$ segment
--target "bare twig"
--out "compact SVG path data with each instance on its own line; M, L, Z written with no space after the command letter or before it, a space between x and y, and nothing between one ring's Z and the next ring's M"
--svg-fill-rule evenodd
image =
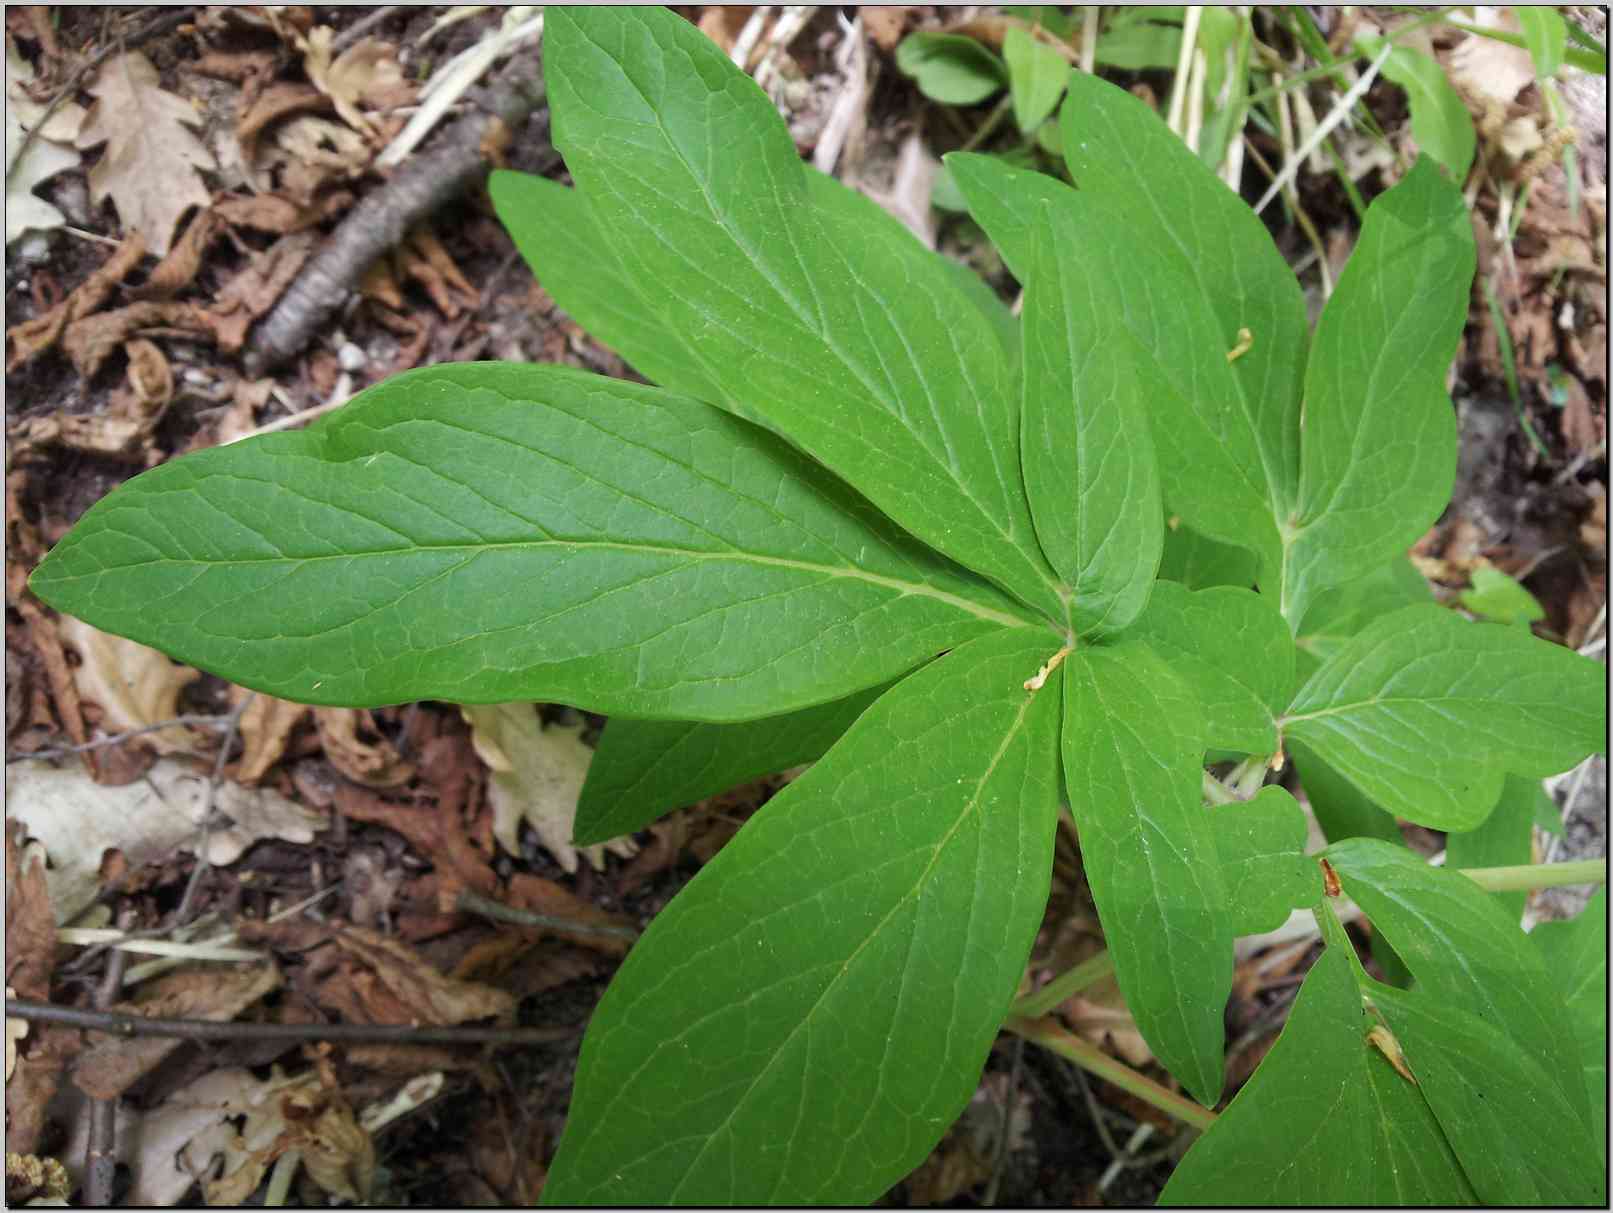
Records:
M439 143L404 166L383 186L357 204L298 275L270 314L255 327L244 362L249 376L255 377L296 355L344 302L372 261L399 242L408 229L482 177L486 170L487 140L501 125L513 131L541 102L545 94L541 72L531 57L518 56L498 74L483 95L481 109L468 115L440 135ZM546 128L537 137L547 140Z
M251 692L244 696L228 715L225 722L225 732L215 759L204 802L201 823L201 845L197 848L196 861L179 906L170 922L170 927L183 926L189 919L202 879L211 866L207 857L209 833L216 800L218 786L243 713L255 699L257 693Z
M110 1207L113 1202L116 1167L116 1121L117 1099L98 1099L91 1100L86 1153L85 1205L92 1207ZM117 1001L122 987L127 960L127 953L115 952L109 957L106 971L96 995L96 1006L103 1010ZM119 918L122 926L132 925L132 917L127 912Z
M581 1028L481 1027L450 1027L368 1024L283 1024L159 1018L117 1012L94 1010L9 998L5 1002L6 1017L104 1032L127 1038L152 1037L178 1038L195 1042L236 1041L439 1044L489 1044L510 1046L550 1043L572 1039L580 1033Z
M487 898L468 890L461 890L454 906L460 912L478 914L489 919L515 924L578 933L599 935L636 941L640 934L632 928L589 923L514 907Z
M1001 1180L1009 1149L1009 1141L1012 1131L1012 1114L1023 1061L1024 1037L1015 1037L1012 1046L1012 1060L1006 1087L992 1172L983 1200L984 1207L992 1207L996 1205Z
M6 754L5 761L7 765L18 761L52 759L116 745L135 737L179 726L229 728L229 718L213 715L179 715L161 722L79 744L31 751L13 751Z

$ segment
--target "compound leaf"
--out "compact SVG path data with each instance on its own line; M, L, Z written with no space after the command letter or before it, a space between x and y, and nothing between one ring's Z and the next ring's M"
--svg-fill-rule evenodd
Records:
M1331 845L1324 854L1338 874L1344 890L1392 942L1417 982L1418 994L1440 1005L1463 1008L1512 1040L1559 1089L1578 1120L1588 1113L1567 1013L1547 992L1554 988L1542 959L1515 921L1490 893L1455 871L1431 867L1409 850L1371 839L1355 839Z
M945 159L977 222L986 230L1016 278L1029 283L1044 207L1070 215L1076 244L1058 249L1068 275L1091 294L1094 329L1083 336L1125 363L1148 405L1147 422L1159 461L1162 489L1170 506L1187 522L1214 538L1254 548L1274 568L1281 549L1266 482L1246 454L1257 442L1226 356L1237 336L1227 336L1192 278L1152 242L1120 239L1129 222L1100 194L1073 190L1045 174L1013 168L995 157L953 152Z
M1369 1026L1347 949L1330 945L1306 976L1293 1009L1277 1041L1252 1078L1177 1167L1159 1200L1162 1205L1294 1206L1472 1204L1474 1195L1421 1091L1398 1074L1383 1053L1365 1043Z
M1062 740L1065 783L1080 839L1084 865L1126 1003L1153 1052L1208 1107L1218 1100L1223 1080L1224 1011L1231 984L1233 926L1214 831L1200 803L1203 746L1200 710L1187 686L1143 644L1129 643L1110 647L1081 645L1065 660L1065 712Z
M1267 601L1248 589L1227 586L1193 592L1172 581L1157 584L1135 631L1188 682L1203 708L1208 747L1267 756L1278 752L1276 717L1287 704L1294 688L1294 643L1283 618Z
M1607 1204L1601 1153L1574 1106L1567 1102L1553 1072L1502 1027L1457 1003L1370 982L1367 990L1397 1039L1425 1097L1481 1202L1501 1206L1595 1206Z
M1030 694L1022 685L1053 652L1027 630L972 641L902 681L868 709L824 758L761 809L652 923L613 981L588 1027L566 1131L542 1196L547 1203L758 1205L871 1202L922 1160L969 1099L1021 975L1048 896L1057 805L1057 683Z
M1304 854L1308 833L1304 812L1294 798L1280 787L1267 786L1249 801L1215 807L1210 814L1232 911L1235 935L1248 935L1274 930L1284 924L1293 909L1315 905L1324 892L1318 862Z
M1307 605L1325 588L1371 572L1419 538L1450 498L1456 462L1456 422L1443 382L1461 334L1475 261L1471 223L1461 195L1432 161L1421 157L1413 172L1370 205L1360 239L1319 322L1305 378L1304 441L1300 492L1283 573L1283 607L1292 624L1302 622Z
M1239 438L1238 455L1253 451L1261 498L1271 517L1284 520L1298 490L1300 386L1309 334L1303 296L1296 279L1258 217L1137 97L1090 74L1073 73L1061 117L1067 165L1080 192L1104 203L1119 224L1111 243L1128 258L1135 247L1158 249L1177 277L1186 278L1194 300L1204 300L1216 320L1214 350L1219 358L1239 344L1240 331L1247 328L1251 343L1231 366L1232 398L1215 404L1226 412L1218 427ZM1217 538L1254 545L1247 534L1224 533L1188 515L1186 519Z
M1107 294L1068 252L1090 242L1080 210L1044 202L1022 319L1023 361L1022 459L1033 519L1049 562L1073 591L1072 618L1078 634L1115 631L1131 623L1146 604L1158 565L1163 532L1158 473L1145 414L1148 368L1139 366L1133 345L1104 340Z
M655 320L677 335L724 397L716 402L776 430L839 475L907 530L1062 622L1065 612L1055 579L1036 543L1019 469L1017 409L1010 366L987 319L935 257L918 258L841 207L813 207L805 171L786 127L766 95L694 26L665 9L571 8L551 13L545 58L556 144L628 275L642 283Z
M1608 993L1607 891L1605 885L1597 891L1577 917L1567 922L1542 922L1530 933L1530 939L1541 955L1568 1014L1590 1108L1590 1126L1595 1140L1601 1143L1605 1162L1607 1121Z
M381 383L305 433L276 434L179 458L130 481L93 507L32 575L33 590L53 606L243 685L300 702L367 706L434 697L475 704L547 699L640 717L735 720L812 705L882 681L973 635L1022 622L1006 598L902 535L850 491L772 436L705 405L652 389L554 367L483 363L422 369Z
M1606 671L1594 661L1505 625L1470 622L1433 605L1408 607L1384 617L1350 640L1302 687L1281 723L1286 735L1303 744L1371 800L1394 815L1440 829L1463 830L1478 826L1499 798L1504 773L1540 777L1567 769L1606 746Z
M756 778L819 759L888 685L881 685L849 697L788 714L729 724L677 721L652 721L613 717L605 727L578 801L574 834L579 845L602 842L640 829L666 812Z

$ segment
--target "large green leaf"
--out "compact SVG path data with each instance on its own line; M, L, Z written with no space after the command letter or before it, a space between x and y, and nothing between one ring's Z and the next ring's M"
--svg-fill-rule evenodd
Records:
M1170 506L1190 524L1216 538L1254 548L1275 566L1280 545L1266 484L1250 455L1257 442L1226 356L1237 336L1222 337L1222 327L1190 276L1147 239L1130 232L1124 214L1101 195L1075 191L1044 174L1014 168L994 157L954 152L945 159L976 220L988 234L1017 278L1028 283L1045 207L1072 215L1079 243L1059 251L1094 301L1087 310L1098 327L1085 337L1121 360L1138 379L1137 390L1149 403L1147 420L1160 464L1162 489Z
M821 761L763 808L654 921L614 979L588 1027L564 1139L542 1195L547 1203L754 1205L870 1202L922 1160L975 1090L982 1065L1018 983L1048 895L1056 815L1058 680L1031 694L1022 685L1054 651L1027 630L972 641L909 677L876 702Z
M1296 769L1308 800L1326 838L1332 843L1356 837L1371 837L1395 844L1402 843L1402 836L1394 816L1380 807L1294 736L1284 738L1285 749Z
M1360 239L1319 322L1305 378L1303 467L1297 513L1289 532L1282 591L1285 615L1297 626L1310 602L1324 589L1369 573L1409 546L1435 520L1450 497L1456 461L1456 422L1444 381L1464 325L1475 260L1471 223L1461 195L1433 162L1423 157L1405 179L1370 205Z
M1231 367L1235 392L1219 428L1240 438L1235 454L1254 463L1264 502L1276 521L1285 520L1298 488L1300 387L1308 338L1307 314L1298 282L1258 218L1140 99L1093 76L1074 73L1061 117L1067 163L1080 192L1105 202L1121 222L1113 243L1128 256L1134 246L1156 247L1218 319L1214 352L1219 358L1238 344L1240 330L1248 329L1252 343ZM1186 520L1222 540L1258 547L1249 536L1217 531L1189 516Z
M1212 808L1211 820L1222 865L1236 934L1246 935L1275 930L1285 922L1293 909L1314 905L1323 894L1322 875L1318 863L1304 853L1308 832L1303 810L1289 793L1277 786L1267 786L1249 801Z
M580 845L606 841L640 829L670 809L686 805L749 780L820 758L887 685L797 712L738 723L722 724L681 721L651 721L614 717L606 725L578 800L573 838Z
M1283 618L1268 601L1249 590L1228 586L1192 592L1172 581L1157 584L1135 631L1188 682L1204 709L1206 745L1254 755L1273 755L1279 749L1275 719L1287 704L1294 688L1294 643Z
M1589 1105L1591 1134L1600 1143L1604 1160L1606 1155L1608 1086L1608 989L1607 892L1604 885L1596 893L1577 917L1567 922L1544 922L1536 926L1530 937L1541 956L1567 1011Z
M902 535L835 480L770 435L707 406L659 391L553 367L482 364L426 368L381 383L305 433L277 434L189 455L136 478L93 507L32 575L31 586L49 604L238 683L300 702L369 706L436 697L467 703L550 700L643 717L732 720L789 711L876 684L969 637L1022 622L1006 598Z
M1200 710L1189 689L1158 656L1139 643L1109 647L1082 645L1065 660L1065 713L1062 738L1065 783L1080 839L1084 865L1125 1000L1149 1046L1172 1073L1207 1107L1218 1101L1223 1081L1224 1009L1231 985L1233 925L1214 832L1200 801L1203 746Z
M1520 5L1513 8L1533 62L1537 79L1546 80L1556 75L1561 69L1567 49L1567 24L1553 6Z
M915 258L842 209L811 207L806 174L783 121L763 92L694 26L664 9L558 8L551 15L546 36L546 65L556 143L629 277L641 282L656 321L678 334L731 408L776 430L841 476L909 532L989 577L1057 620L1065 614L1055 578L1037 546L1018 465L1018 419L1009 364L985 317L938 260Z
M1531 863L1533 829L1542 799L1551 806L1539 780L1507 775L1499 799L1480 825L1469 831L1451 832L1447 835L1446 866L1455 869L1515 866ZM1490 894L1505 908L1514 923L1521 919L1527 897L1525 891Z
M1145 417L1147 375L1140 373L1133 347L1105 340L1106 295L1069 251L1089 245L1094 236L1079 209L1044 202L1022 316L1023 356L1022 462L1034 523L1049 561L1074 593L1071 615L1078 633L1116 631L1131 623L1147 602L1159 561L1163 530L1158 473Z
M1503 1027L1459 1003L1371 983L1367 992L1384 1017L1480 1201L1500 1206L1606 1206L1607 1192L1600 1148L1550 1072Z
M593 336L615 350L645 377L670 390L713 404L725 398L699 361L674 332L654 320L655 312L637 280L625 273L581 191L538 176L501 169L490 176L489 191L498 216L540 284Z
M1470 622L1436 606L1412 606L1387 615L1352 639L1302 687L1281 724L1288 736L1303 743L1378 805L1398 816L1441 829L1460 830L1477 827L1497 801L1505 773L1539 777L1565 770L1606 745L1606 671L1601 665L1509 626Z
M1367 1044L1368 1021L1346 946L1329 946L1308 974L1281 1035L1254 1075L1175 1170L1159 1201L1166 1205L1292 1206L1473 1204L1473 1193L1419 1089L1398 1075L1383 1053Z
M1407 849L1370 839L1355 839L1331 845L1325 853L1346 892L1393 943L1418 983L1418 993L1438 1005L1462 1008L1511 1039L1561 1089L1566 1105L1582 1120L1588 1112L1567 1012L1549 993L1554 986L1541 957L1517 923L1487 891L1454 871L1431 867Z

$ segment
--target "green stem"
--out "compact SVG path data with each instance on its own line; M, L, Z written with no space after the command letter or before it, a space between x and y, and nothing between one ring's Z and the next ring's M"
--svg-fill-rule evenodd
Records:
M1011 1019L1004 1023L1005 1029L1050 1050L1168 1114L1200 1130L1207 1130L1217 1120L1217 1114L1174 1092L1104 1053L1095 1046L1059 1028L1047 1020Z
M1008 111L1011 103L1011 94L1006 94L980 126L966 141L961 150L967 152L975 150L994 132Z
M1457 870L1489 892L1514 892L1586 884L1605 884L1607 880L1607 859L1601 859L1544 864L1509 866Z
M1039 1018L1075 994L1114 972L1114 962L1108 951L1102 951L1056 977L1038 990L1015 1001L1009 1009L1009 1016L1031 1019Z

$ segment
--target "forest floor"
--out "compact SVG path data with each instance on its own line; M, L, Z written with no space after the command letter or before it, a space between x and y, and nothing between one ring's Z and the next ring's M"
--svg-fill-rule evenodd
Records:
M529 819L565 820L604 719L559 706L514 706L499 720L435 702L371 711L305 708L259 697L53 614L25 590L27 574L88 507L135 473L187 452L302 422L394 373L433 363L491 358L559 363L624 377L632 372L559 309L522 263L479 183L421 204L420 187L400 188L413 158L562 175L542 106L520 90L539 51L520 14L428 7L94 8L7 6L8 165L14 159L12 112L37 127L24 202L8 176L6 443L7 996L232 1024L502 1025L546 1037L489 1047L377 1035L369 1041L129 1039L7 1020L7 1196L62 1184L20 1156L61 1160L76 1202L184 1202L241 1203L267 1187L281 1198L444 1206L528 1203L537 1197L564 1123L580 1034L628 944L598 927L641 929L789 777L774 776L676 811L597 863L520 826L515 854L495 840L499 737L538 738L550 770L527 788ZM1480 258L1468 328L1449 382L1463 437L1455 500L1412 554L1442 601L1458 600L1485 568L1513 577L1540 606L1535 633L1587 652L1605 652L1607 333L1605 80L1572 80L1582 181L1572 193L1560 160L1536 158L1521 219L1496 185L1518 171L1500 151L1505 121L1541 117L1539 91L1526 80L1500 108L1469 96L1482 139L1471 195ZM928 206L936 156L959 146L1007 147L993 104L938 106L897 69L893 52L902 31L976 20L989 46L993 12L818 9L786 40L772 17L755 24L803 155L841 139L834 168L1012 298L1013 284L971 221ZM960 1122L885 1204L1051 1205L1151 1203L1190 1136L1175 1120L1049 1053L1004 1036ZM1293 941L1241 952L1228 1020L1229 1099L1273 1043L1315 949ZM1360 228L1335 174L1305 172L1296 197L1322 242L1309 242L1287 211L1267 212L1274 236L1316 298L1323 256L1335 281ZM1072 831L1060 830L1049 913L1030 965L1038 981L1095 953L1102 939ZM508 43L397 169L383 153L423 108L421 85L434 69L503 35ZM1568 831L1536 840L1554 856L1606 855L1606 766L1552 785ZM1069 1027L1144 1069L1153 1062L1110 982L1058 1009ZM1399 150L1411 139L1403 95L1383 81L1364 100ZM727 49L751 34L753 9L683 9ZM404 233L374 260L342 220L366 205ZM1168 95L1169 71L1110 73L1148 96ZM1397 171L1391 156L1357 180L1370 197ZM1541 918L1573 913L1573 893L1533 901ZM569 921L575 930L524 926L522 910ZM1461 58L1454 33L1432 40L1442 63ZM1432 855L1443 840L1423 830L1411 841ZM1256 131L1253 145L1277 162L1282 150ZM12 239L24 214L39 230Z

